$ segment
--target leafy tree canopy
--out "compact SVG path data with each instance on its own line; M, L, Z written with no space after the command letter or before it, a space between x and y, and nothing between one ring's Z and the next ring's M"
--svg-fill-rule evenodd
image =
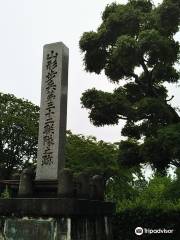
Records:
M26 100L21 99L17 98L13 95L0 93L0 173L1 177L8 177L16 170L22 168L23 164L28 164L28 162L32 162L36 159L37 145L38 126L39 112L39 107Z
M173 210L174 209L180 209L180 197L179 182L180 184L179 168L176 173L176 177L171 178L170 176L162 176L157 174L153 176L148 181L142 176L138 176L138 178L132 178L132 175L128 175L128 172L127 172L121 176L117 176L107 183L107 199L111 201L116 201L117 211L119 212L128 209L144 208L145 209L163 209L165 212L169 209Z
M71 131L67 131L66 146L66 166L74 170L76 173L81 172L86 172L92 175L95 174L101 174L104 176L105 182L110 177L116 175L119 171L118 165L117 162L117 158L118 150L117 145L109 143L107 143L103 141L97 141L95 137L90 136L86 137L80 134L78 135L72 134L72 132Z
M120 119L126 120L126 122L121 134L128 137L127 143L120 143L120 150L124 149L124 156L121 152L119 156L119 161L124 163L125 156L126 165L130 165L148 161L157 169L163 173L169 164L174 162L174 156L171 154L166 155L162 145L159 156L154 159L155 154L154 147L158 148L156 137L159 141L162 136L163 131L165 136L170 130L173 144L174 132L175 128L179 130L175 125L180 123L180 118L176 109L172 106L170 102L172 98L168 96L168 91L163 83L178 83L180 73L179 73L175 66L179 59L179 44L173 37L178 31L180 20L180 4L179 0L164 0L161 5L156 6L149 0L129 0L127 4L121 4L113 3L107 6L102 15L102 22L96 31L85 32L82 36L79 43L81 49L84 54L84 64L87 71L99 74L103 71L110 81L120 85L112 93L100 91L93 89L84 92L81 99L83 107L89 109L89 118L94 125L98 126L118 124ZM142 151L148 149L154 152L152 158L143 158L148 155ZM128 157L130 153L134 155L134 159ZM146 142L146 146L142 147L142 142ZM174 127L167 127L172 124ZM161 161L158 160L161 154ZM164 128L166 130L157 131ZM139 139L141 144L138 143Z

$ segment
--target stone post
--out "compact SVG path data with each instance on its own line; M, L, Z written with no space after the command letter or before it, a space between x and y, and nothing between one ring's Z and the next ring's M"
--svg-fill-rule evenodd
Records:
M33 193L33 173L32 169L24 169L21 174L20 179L18 195L20 197L32 197Z
M58 183L58 197L73 197L74 193L74 187L73 176L73 172L69 169L62 169L59 174Z
M89 199L90 197L90 178L88 174L86 173L83 173L79 174L76 178L76 192L77 198Z
M92 177L91 188L92 186L91 198L95 200L105 201L104 200L104 192L105 190L104 181L103 177L99 175L96 175Z

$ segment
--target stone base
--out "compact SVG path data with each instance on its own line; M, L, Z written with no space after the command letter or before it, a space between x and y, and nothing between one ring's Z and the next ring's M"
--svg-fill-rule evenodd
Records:
M7 218L1 219L1 225L0 240L21 240L53 240L112 240L111 228L110 219L106 217L97 217L99 218L93 217L89 218L85 217L60 218L46 218L48 219L40 218L14 218L10 217L12 218Z
M112 240L111 225L111 217L115 211L115 205L112 203L82 199L60 198L44 198L46 199L38 198L13 198L11 199L0 199L0 240L42 240Z
M112 215L115 211L115 206L113 203L82 199L64 198L12 198L10 199L0 199L0 216L16 216L20 217L27 216L34 216L38 217L49 216L77 216L77 215L82 216L108 216Z

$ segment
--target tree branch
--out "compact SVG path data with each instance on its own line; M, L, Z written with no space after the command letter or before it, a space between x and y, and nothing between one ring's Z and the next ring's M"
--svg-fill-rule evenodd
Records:
M128 120L128 118L124 117L118 115L119 119L124 120Z
M174 97L174 96L173 94L171 98L166 100L166 102L167 102L171 101Z
M131 76L135 79L135 82L140 84L138 75L132 72L128 74Z
M148 76L149 74L149 72L147 67L144 61L145 61L143 57L140 63L144 71Z

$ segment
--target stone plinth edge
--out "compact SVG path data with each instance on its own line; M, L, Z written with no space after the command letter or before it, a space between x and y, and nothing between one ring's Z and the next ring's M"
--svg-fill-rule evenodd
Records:
M62 216L78 216L76 215L85 216L112 216L115 212L115 204L110 202L96 201L82 199L60 198L14 198L10 199L0 199L0 215L3 216L19 216L17 217L26 216L38 217L49 216L53 217Z

